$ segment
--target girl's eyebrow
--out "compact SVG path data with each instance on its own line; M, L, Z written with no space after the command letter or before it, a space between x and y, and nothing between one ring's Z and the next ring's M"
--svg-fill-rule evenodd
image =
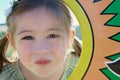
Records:
M61 32L62 30L59 28L51 28L46 31L57 31Z
M22 30L24 31L20 31L20 32L16 34L19 35L23 33L30 32L34 32L30 30Z
M58 28L51 28L46 31L57 31L61 32L62 30ZM31 30L24 30L17 33L17 35L19 35L23 33L30 32L34 32Z

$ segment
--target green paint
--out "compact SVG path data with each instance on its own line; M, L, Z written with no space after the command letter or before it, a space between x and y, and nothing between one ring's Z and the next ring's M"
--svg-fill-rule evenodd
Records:
M119 77L112 73L109 69L105 68L101 70L103 71L102 72L107 76L109 80L120 80L120 77Z
M120 77L119 77L113 73L107 68L103 68L105 69L101 69L102 73L103 73L107 76L109 80L120 80ZM117 53L117 54L106 57L108 59L112 61L113 61L119 58L120 57L120 53Z
M120 27L120 0L114 0L103 12L102 14L106 14L110 15L108 14L112 15L110 14L116 15L114 17L109 20L106 24L106 25L111 26L115 26Z
M109 56L106 58L108 59L112 61L113 61L119 58L120 57L120 53L117 53L117 54Z
M118 33L110 37L110 39L120 42L120 33Z

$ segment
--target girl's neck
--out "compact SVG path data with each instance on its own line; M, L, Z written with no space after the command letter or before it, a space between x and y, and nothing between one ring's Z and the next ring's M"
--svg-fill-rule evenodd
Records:
M45 78L41 78L35 75L25 67L24 66L19 60L19 64L20 70L25 79L26 80L60 80L61 77L64 72L65 65L64 63L64 67L58 70L53 74Z

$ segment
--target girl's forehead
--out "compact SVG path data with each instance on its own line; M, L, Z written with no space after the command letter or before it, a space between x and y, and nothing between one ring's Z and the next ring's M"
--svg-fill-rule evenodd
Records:
M36 9L25 13L18 16L17 19L18 21L16 22L20 23L23 22L21 23L25 22L23 23L29 23L29 24L33 23L36 24L37 22L40 23L46 23L47 22L52 24L55 23L53 24L57 23L55 24L61 23L59 19L53 14L49 11L44 9L38 9L40 10Z
M19 18L22 18L20 17L24 18L25 16L25 18L29 17L30 18L38 16L37 17L39 16L41 17L45 16L43 17L47 17L51 18L49 17L54 18L55 16L55 14L51 13L53 12L48 9L44 8L38 8L30 10L18 15Z
M49 10L44 8L39 8L41 9L37 8L39 9L34 9L32 10L17 16L17 19L16 19L18 23L25 22L23 23L27 22L31 23L30 22L32 23L33 21L36 25L37 21L39 23L51 22L55 24L55 23L58 24L62 24L62 21L58 18L60 17L58 17L53 13ZM35 21L36 21L36 22L35 23Z
M30 29L31 30L38 29L36 30L42 29L40 30L45 29L43 30L47 29L51 29L55 30L56 29L60 29L65 32L66 29L68 29L63 22L64 21L60 21L62 20L58 18L60 17L58 17L53 13L49 10L45 8L36 8L38 9L34 9L32 10L17 16L16 21L16 30Z
M60 20L54 15L49 11L43 8L44 9L37 9L30 11L18 16L16 20L18 20L15 22L17 22L16 26L20 29L26 29L24 28L28 29L26 28L36 29L34 28L38 29L42 29L40 28L44 29L48 28L47 29L53 28L56 29L60 29L65 28L62 26L64 26Z

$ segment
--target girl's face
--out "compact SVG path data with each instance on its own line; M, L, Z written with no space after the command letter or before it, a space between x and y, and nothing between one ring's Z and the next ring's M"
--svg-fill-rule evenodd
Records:
M40 77L43 77L51 75L51 74L59 72L64 69L65 65L65 61L66 53L69 43L68 43L69 41L68 40L69 38L65 31L65 26L57 20L55 16L49 11L48 11L43 8L39 9L38 11L38 9L30 11L30 12L23 14L17 17L16 30L15 34L14 35L14 46L17 51L19 55L20 61L25 68L26 68L34 74Z

